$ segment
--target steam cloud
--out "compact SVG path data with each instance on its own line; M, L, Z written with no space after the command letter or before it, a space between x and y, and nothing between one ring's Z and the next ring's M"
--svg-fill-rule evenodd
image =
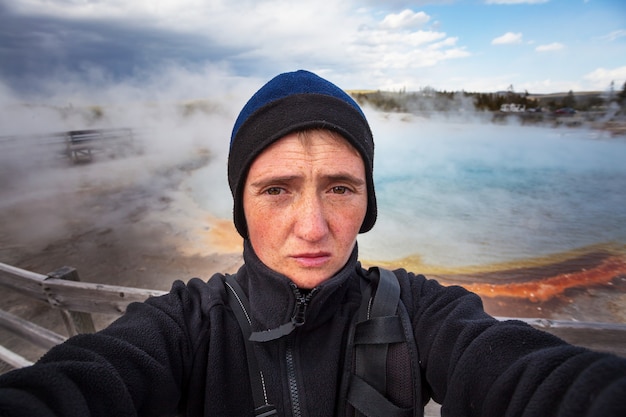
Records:
M45 95L22 97L15 96L9 87L0 83L0 208L3 233L9 244L44 246L69 228L74 220L90 215L88 204L95 204L90 198L91 191L98 190L111 194L111 206L90 221L106 226L132 214L140 206L149 206L175 197L175 189L204 158L210 159L212 167L199 185L217 190L216 198L229 200L226 185L225 161L232 125L238 111L259 84L258 80L236 77L219 68L206 67L203 72L193 72L173 66L146 77L121 83L109 80L97 71L80 80L62 79L46 85ZM64 153L63 137L51 137L51 133L75 130L109 128L132 128L134 144L141 152L125 155L110 155L106 152L94 153L95 163L73 166Z
M186 220L175 227L187 228L200 209L227 220L231 215L231 198L227 187L226 164L229 138L233 122L242 105L265 80L235 77L222 68L208 67L199 73L173 67L152 75L122 83L112 81L96 71L83 81L61 80L47 86L45 97L14 97L7 86L0 85L0 218L5 244L44 246L69 230L76 221L92 222L95 227L110 227L147 210L159 218L163 206L169 205ZM485 116L475 113L470 102L460 101L457 114L421 116L381 112L365 107L376 141L375 173L380 214L375 230L358 238L364 259L395 259L417 253L430 264L467 265L538 256L591 244L611 241L626 242L625 192L626 170L622 161L626 144L619 140L606 140L590 131L485 124ZM106 154L98 155L96 163L75 166L35 136L74 129L131 127L143 152L121 158L108 158ZM94 190L111 198L93 200Z

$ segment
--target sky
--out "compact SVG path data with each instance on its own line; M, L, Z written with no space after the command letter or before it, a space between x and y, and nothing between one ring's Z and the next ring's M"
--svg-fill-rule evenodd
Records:
M608 91L612 84L617 91L626 81L626 4L621 0L445 0L438 1L366 0L0 0L0 95L28 96L49 94L51 85L80 85L104 89L124 83L139 91L157 86L167 89L173 73L200 79L208 73L218 72L229 80L267 80L281 72L304 68L326 77L345 89L416 91L427 87L442 91L494 92L510 89L537 94L573 91ZM202 96L205 91L190 84L178 94Z

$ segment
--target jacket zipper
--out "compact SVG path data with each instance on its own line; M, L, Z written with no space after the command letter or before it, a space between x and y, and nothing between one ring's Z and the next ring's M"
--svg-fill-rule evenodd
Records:
M295 363L293 353L293 338L290 338L287 344L286 352L287 376L290 395L292 407L292 415L295 417L301 417L302 415L296 377Z
M285 356L287 372L287 379L292 407L292 413L294 417L302 417L302 413L296 375L296 370L294 354L295 337L291 336L287 341ZM291 283L292 289L296 298L296 304L292 318L292 322L295 327L299 327L306 323L306 311L309 303L313 295L317 292L317 288L315 288L307 294L302 294L300 290L295 284Z

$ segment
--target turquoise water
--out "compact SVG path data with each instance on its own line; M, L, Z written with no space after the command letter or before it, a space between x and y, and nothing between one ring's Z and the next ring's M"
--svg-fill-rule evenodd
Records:
M425 264L444 266L482 265L551 255L591 245L612 242L626 245L626 140L601 133L579 129L560 129L520 126L505 126L467 122L413 120L409 122L391 119L373 118L371 122L376 142L375 177L379 211L378 222L372 231L359 237L360 252L363 259L391 260L417 254Z
M436 121L412 117L408 122L399 115L383 115L374 112L368 115L376 141L375 178L380 215L373 231L359 236L360 255L363 260L393 260L416 255L427 265L446 267L481 265L549 256L595 244L614 243L626 245L626 138L580 129L497 125L472 121ZM227 152L222 150L209 165L196 173L188 184L200 205L218 217L230 219L232 215L232 201L225 176Z

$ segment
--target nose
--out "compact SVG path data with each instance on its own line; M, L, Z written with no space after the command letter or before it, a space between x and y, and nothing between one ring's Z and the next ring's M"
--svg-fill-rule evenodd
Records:
M295 218L295 222L294 231L297 237L310 242L316 242L322 240L328 233L329 229L323 204L319 195L314 194L301 196L301 203L296 205L294 214Z

